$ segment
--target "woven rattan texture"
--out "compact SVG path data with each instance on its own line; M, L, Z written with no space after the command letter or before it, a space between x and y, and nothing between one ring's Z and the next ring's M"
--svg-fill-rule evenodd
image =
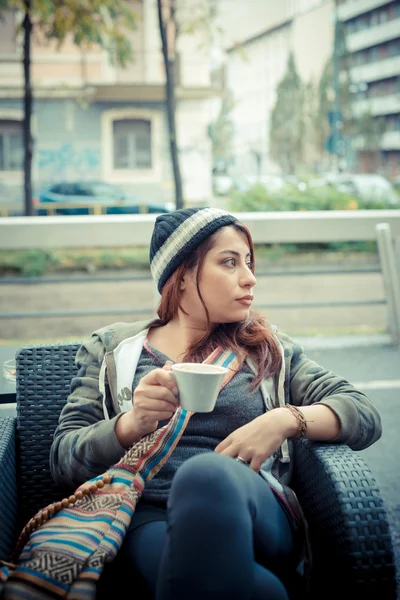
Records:
M76 373L75 356L80 344L66 344L37 346L23 348L17 355L17 417L18 439L20 511L21 524L25 524L37 510L56 499L58 500L65 490L60 490L53 481L49 469L49 453L54 431L57 425L60 412L70 392L71 379Z
M17 515L18 508L17 495L16 467L15 454L15 433L16 421L15 417L4 417L0 419L0 471L1 475L0 494L0 524L1 529L0 536L0 559L7 560L13 548L18 531L17 526L18 522Z
M360 455L352 451L346 445L314 445L307 441L296 442L295 478L293 484L309 523L314 555L315 573L319 574L313 579L318 586L317 579L325 586L329 581L329 597L350 597L375 598L396 599L396 590L394 558L388 521L381 495L369 468ZM343 581L349 582L344 588Z

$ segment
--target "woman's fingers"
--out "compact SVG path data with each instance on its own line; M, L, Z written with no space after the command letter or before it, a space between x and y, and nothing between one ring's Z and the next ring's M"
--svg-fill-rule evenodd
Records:
M226 454L226 450L232 445L232 442L229 435L228 437L218 444L214 451L217 453L224 454Z
M169 389L177 398L178 394L178 388L174 378L170 371L169 371L167 367L162 369L154 369L144 377L142 381L147 385L154 386L161 386Z
M147 402L137 402L136 406L147 411L152 412L159 412L163 411L168 412L175 412L176 408L176 405L163 399L150 398L145 401Z
M179 400L172 391L162 386L157 386L143 385L141 389L137 388L135 396L135 400L136 404L140 403L142 405L147 404L153 400L161 401L166 402L176 409L179 404Z
M258 457L254 457L250 460L249 458L250 465L249 465L252 470L258 473L260 471L263 460L259 460L261 459Z
M161 411L155 412L149 411L147 418L153 421L157 421L168 420L173 416L174 412L175 411Z
M258 455L254 453L254 450L249 448L240 450L240 447L236 444L228 442L228 438L222 442L215 448L215 452L219 453L226 456L229 456L235 459L239 457L248 463L251 469L257 472L260 470L263 458Z

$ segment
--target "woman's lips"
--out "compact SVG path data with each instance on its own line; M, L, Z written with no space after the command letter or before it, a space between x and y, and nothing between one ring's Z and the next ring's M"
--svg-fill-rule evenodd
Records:
M235 300L245 306L251 306L253 299L242 298L242 299Z

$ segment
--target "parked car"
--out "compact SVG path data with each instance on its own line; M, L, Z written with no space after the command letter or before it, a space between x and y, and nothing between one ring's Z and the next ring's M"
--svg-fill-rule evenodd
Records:
M386 203L391 206L396 207L400 204L399 199L392 184L384 176L377 174L340 174L332 182L338 190L345 192L358 197L366 202L371 201L381 201Z
M276 192L282 189L285 185L285 181L282 176L270 174L272 175L250 175L243 177L238 178L235 183L235 189L241 192L247 192L252 186L256 185L260 185L264 187L267 191L272 192Z
M98 181L79 181L75 182L62 182L51 185L40 192L32 201L38 215L45 215L49 214L48 208L40 208L41 203L71 204L71 208L64 206L59 208L55 206L55 214L62 215L87 215L93 212L90 207L109 205L102 213L107 214L137 214L141 212L156 213L164 213L171 212L175 208L173 203L157 204L146 201L125 193L116 185ZM75 206L79 204L88 206Z
M367 203L376 201L384 203L391 207L395 208L400 207L400 200L392 183L380 174L360 174L344 173L336 174L332 173L311 182L310 187L316 187L319 185L330 185L335 187L338 191L352 195Z

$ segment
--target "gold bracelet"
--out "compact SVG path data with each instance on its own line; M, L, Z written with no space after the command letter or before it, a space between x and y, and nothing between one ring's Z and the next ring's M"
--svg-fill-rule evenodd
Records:
M298 422L298 429L297 434L293 438L297 440L304 438L307 432L307 422L302 412L296 407L290 404L285 404L284 407L291 411L296 418Z

